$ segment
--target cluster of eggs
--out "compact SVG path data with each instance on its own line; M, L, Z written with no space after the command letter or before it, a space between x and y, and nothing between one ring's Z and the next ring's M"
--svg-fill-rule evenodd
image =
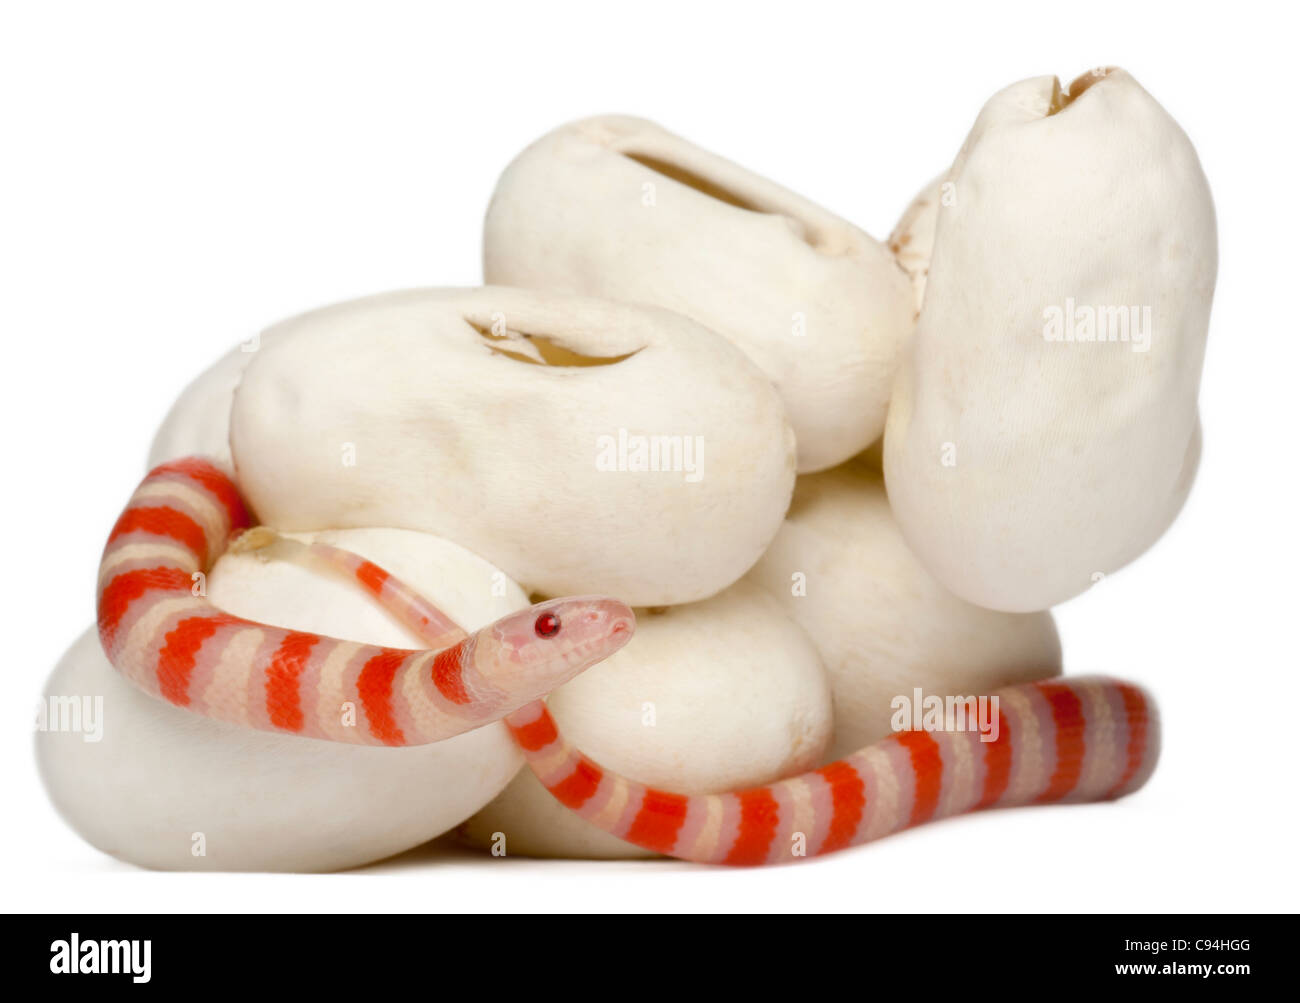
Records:
M1049 609L1139 556L1171 522L1189 491L1199 457L1198 389L1217 259L1213 204L1194 150L1178 125L1126 72L1092 71L1064 91L1053 76L1017 82L989 99L951 167L917 196L886 245L798 195L642 119L603 116L559 128L527 149L504 171L486 214L482 289L405 291L332 306L280 323L226 355L184 392L156 437L151 462L203 454L230 468L262 524L358 552L416 587L470 631L544 596L603 593L638 607L638 631L629 646L551 695L551 709L570 738L601 763L645 783L687 793L736 789L813 767L888 734L895 694L974 692L1060 673L1061 651ZM541 856L611 857L644 855L568 813L532 777L500 724L424 748L361 748L240 729L153 701L114 674L90 629L55 668L46 694L103 694L105 729L97 742L53 731L38 736L38 759L52 800L89 843L134 863L161 868L327 870L375 861L454 829L470 844ZM304 565L228 552L211 572L207 593L218 606L251 619L378 644L419 647L418 640L347 584Z

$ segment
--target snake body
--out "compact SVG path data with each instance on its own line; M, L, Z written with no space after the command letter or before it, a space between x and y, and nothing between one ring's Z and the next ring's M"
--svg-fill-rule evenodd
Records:
M995 693L989 704L997 715L997 731L901 731L822 768L758 788L732 793L689 796L653 789L601 767L564 740L553 717L540 700L525 705L504 718L533 773L554 797L587 821L621 839L662 854L702 863L752 865L794 860L857 845L915 825L984 808L1115 799L1142 787L1154 768L1159 750L1158 722L1151 699L1137 686L1104 678L1084 677L1011 686ZM320 559L346 570L358 557L325 545L312 544L306 548ZM424 612L438 627L414 625L416 631L445 630L453 637L466 635L452 622L432 607ZM411 600L393 600L391 594L374 594L380 604L399 614Z
M654 789L602 768L565 741L551 715L539 701L507 716L505 720L538 780L563 804L604 831L654 852L697 862L733 865L778 863L858 845L911 826L983 808L1118 798L1141 787L1154 769L1159 747L1158 724L1150 698L1135 686L1101 677L1023 684L998 691L999 727L996 740L985 742L976 731L902 731L827 766L765 786L733 793L688 796Z
M435 742L491 722L543 695L627 643L636 622L631 609L615 600L598 597L563 598L541 603L467 635L409 588L370 562L339 551L319 550L351 573L361 587L432 642L426 651L363 644L259 623L228 614L206 599L205 576L234 534L249 528L250 516L232 479L210 462L196 456L161 465L146 476L112 529L99 571L98 626L102 645L111 663L132 682L154 696L206 716L255 728L356 744L402 746Z
M249 518L232 481L206 460L192 458L160 466L147 476L112 530L100 567L99 626L104 647L115 667L150 693L202 714L254 727L355 743L401 745L436 741L502 718L538 779L561 803L607 833L661 854L704 863L754 866L828 853L933 820L985 808L1119 798L1141 787L1154 769L1159 749L1159 723L1150 698L1136 686L1102 677L1045 681L998 690L996 738L974 731L899 731L827 767L733 794L686 795L654 789L605 769L566 742L540 697L626 643L635 621L631 609L613 599L581 598L543 602L470 635L413 589L364 558L324 544L296 545L347 575L432 647L419 651L365 645L256 623L226 614L193 587ZM365 726L340 724L340 707L360 706Z

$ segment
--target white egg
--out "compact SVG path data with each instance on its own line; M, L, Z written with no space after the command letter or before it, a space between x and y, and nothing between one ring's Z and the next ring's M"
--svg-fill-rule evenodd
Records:
M601 116L563 126L529 146L503 171L484 221L485 281L660 305L687 315L741 347L779 389L797 438L799 471L822 469L851 457L880 435L899 351L914 322L909 280L886 249L861 230L801 196L645 120L626 116Z
M1163 108L1125 72L1113 68L1082 77L1064 95L1054 77L1035 78L1009 87L988 101L946 178L953 187L939 212L923 308L895 385L884 445L884 469L895 516L911 548L934 576L956 595L984 607L1019 612L1045 609L1078 594L1146 551L1174 519L1191 487L1200 453L1197 397L1217 265L1216 215L1205 178L1190 140Z
M47 681L45 698L82 698L101 732L48 730L37 734L37 760L49 796L67 822L92 845L127 862L159 869L325 871L361 865L409 849L454 827L493 798L522 765L522 758L503 724L493 724L439 743L405 748L362 747L255 730L205 718L146 695L111 668L93 627L74 643ZM280 626L389 646L422 647L418 638L395 621L354 584L311 562L267 561L248 553L223 555L208 578L208 594L216 605L234 614ZM390 529L361 529L318 534L316 538L366 556L416 588L471 631L529 604L522 591L487 563L451 543L426 534Z
M904 541L892 514L879 471L865 461L857 460L828 471L799 477L789 516L771 547L747 577L773 594L787 614L803 627L821 654L834 691L835 731L829 759L841 758L891 733L894 699L902 697L911 705L918 687L924 696L980 696L1004 686L1054 676L1061 672L1061 648L1051 613L1011 614L979 608L952 595L925 570Z
M553 595L606 594L633 605L671 604L705 598L733 583L751 567L779 527L794 483L794 441L780 399L762 373L735 347L685 317L662 310L524 290L489 288L395 293L333 306L286 322L266 334L235 395L230 438L241 488L262 520L283 530L375 525L417 529L453 539L504 570L528 590Z

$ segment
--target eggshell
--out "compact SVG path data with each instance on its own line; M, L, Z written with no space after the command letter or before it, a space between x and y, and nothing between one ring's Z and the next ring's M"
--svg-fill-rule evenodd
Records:
M231 439L241 487L264 522L287 530L380 524L421 530L455 540L499 566L529 590L552 595L605 593L633 605L674 604L708 597L734 582L755 562L780 525L794 482L794 440L776 391L738 349L688 319L663 310L522 290L488 289L399 292L339 305L289 320L265 336L234 397Z
M913 328L913 312L908 280L886 249L864 232L817 205L644 119L605 115L565 125L529 146L503 173L487 211L484 241L485 281L655 304L686 314L738 345L778 387L796 434L800 472L825 468L852 456L880 435L900 347Z
M1113 69L1084 76L1064 95L1052 76L1025 81L1000 92L986 105L948 175L955 198L939 214L923 310L895 386L885 439L884 464L889 496L904 537L929 571L957 596L992 609L1026 612L1063 602L1146 551L1173 520L1190 490L1200 453L1197 398L1217 263L1215 215L1210 193L1191 142L1164 109L1125 72Z
M1061 649L1051 613L1014 614L991 611L960 600L943 588L915 558L898 530L879 474L865 457L826 472L799 477L788 518L770 548L746 579L767 589L815 643L831 679L835 709L834 739L828 759L841 758L891 733L894 699L902 696L915 703L914 690L919 687L925 696L979 696L1004 686L1055 676L1061 672Z
M908 205L888 240L887 245L911 281L914 294L915 311L919 315L924 298L938 217L945 200L953 198L955 187L946 187L946 175L940 175L927 184Z
M51 730L37 733L37 761L49 796L67 822L92 845L127 862L158 869L265 871L327 871L361 865L413 847L455 826L496 796L523 762L504 725L494 724L433 745L404 748L360 747L248 729L208 719L150 697L127 682L108 664L93 628L80 637L56 667L46 685L45 695L102 697L102 738L88 742L84 733ZM277 625L390 646L419 647L419 640L351 583L311 563L261 560L256 554L226 554L208 577L208 594L217 605L233 613ZM319 534L318 538L366 556L417 588L471 631L529 604L521 589L485 562L453 544L425 534L389 529L361 529Z
M757 586L742 581L711 600L654 611L638 610L637 633L625 648L553 693L547 704L566 737L605 767L660 788L686 794L743 789L808 769L817 764L831 738L831 690L815 648L801 629L783 614L777 602ZM506 855L593 858L631 858L651 855L598 829L564 807L525 768L498 798L461 828L462 837L481 847L503 846Z
M149 455L149 469L169 461L190 456L205 456L227 471L234 469L229 442L230 412L235 390L259 343L253 339L228 352L200 374L184 389L169 411L155 436Z

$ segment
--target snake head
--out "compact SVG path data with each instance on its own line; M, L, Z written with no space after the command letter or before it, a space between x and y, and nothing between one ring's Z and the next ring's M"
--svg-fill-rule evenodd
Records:
M543 693L611 655L630 640L635 628L635 615L630 607L614 598L585 596L549 600L501 619L481 633L476 653L479 668L484 674L517 685L526 679L545 685Z

